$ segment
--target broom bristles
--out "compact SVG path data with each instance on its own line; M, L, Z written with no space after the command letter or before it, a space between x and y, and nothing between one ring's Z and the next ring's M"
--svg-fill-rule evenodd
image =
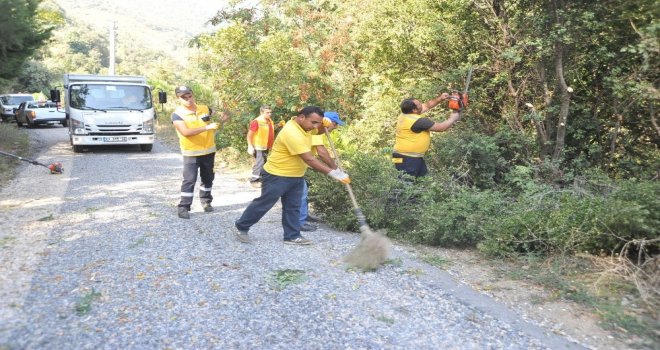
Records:
M359 228L362 234L360 243L347 255L342 259L351 266L365 270L376 270L380 265L386 261L389 255L391 247L391 241L384 235L384 231L373 232L367 225L364 225Z

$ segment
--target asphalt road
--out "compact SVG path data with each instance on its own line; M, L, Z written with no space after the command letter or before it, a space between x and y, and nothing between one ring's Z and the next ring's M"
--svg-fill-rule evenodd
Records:
M458 282L443 271L422 262L401 247L395 246L391 260L376 272L365 273L345 267L340 258L359 242L359 234L336 231L326 226L308 235L316 244L306 247L283 245L278 206L250 231L254 244L240 244L229 233L230 226L257 192L242 179L218 171L213 189L215 213L203 213L196 198L190 221L175 217L181 177L180 154L157 142L152 152L141 152L138 147L96 148L81 154L73 154L64 127L43 127L28 131L39 152L35 159L47 164L58 160L64 164L64 175L51 175L45 168L23 163L16 178L0 191L0 349L435 349L580 349L584 347L527 321L504 306Z

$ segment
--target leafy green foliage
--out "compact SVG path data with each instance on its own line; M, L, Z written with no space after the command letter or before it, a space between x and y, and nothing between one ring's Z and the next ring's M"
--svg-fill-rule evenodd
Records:
M21 65L51 36L52 25L48 22L50 16L39 16L38 6L42 0L22 0L18 1L4 0L0 0L0 40L0 79L10 79L15 77L19 74Z

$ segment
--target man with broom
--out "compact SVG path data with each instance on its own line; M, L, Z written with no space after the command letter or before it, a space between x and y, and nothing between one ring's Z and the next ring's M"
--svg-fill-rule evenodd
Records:
M300 234L300 210L305 172L308 166L343 183L351 183L348 175L333 164L329 165L313 156L312 151L312 130L316 129L321 125L324 113L322 109L316 106L308 106L300 110L297 116L286 123L276 138L271 151L261 173L262 188L261 195L253 200L235 223L234 234L241 243L250 243L251 239L248 234L250 227L257 223L273 206L280 198L282 203L282 224L284 232L284 244L309 245L313 242Z

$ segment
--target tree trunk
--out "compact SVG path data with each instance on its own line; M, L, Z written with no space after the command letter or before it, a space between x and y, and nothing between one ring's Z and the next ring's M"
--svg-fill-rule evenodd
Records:
M553 155L553 160L556 161L562 157L565 145L566 125L569 112L570 96L566 82L565 82L563 66L564 50L564 45L558 38L555 44L555 70L558 81L558 85L560 92L560 110L557 128L555 147ZM558 10L555 6L555 12L557 16L556 21L558 25L562 26L564 25L563 20L558 14ZM564 4L560 1L559 1L560 5Z

